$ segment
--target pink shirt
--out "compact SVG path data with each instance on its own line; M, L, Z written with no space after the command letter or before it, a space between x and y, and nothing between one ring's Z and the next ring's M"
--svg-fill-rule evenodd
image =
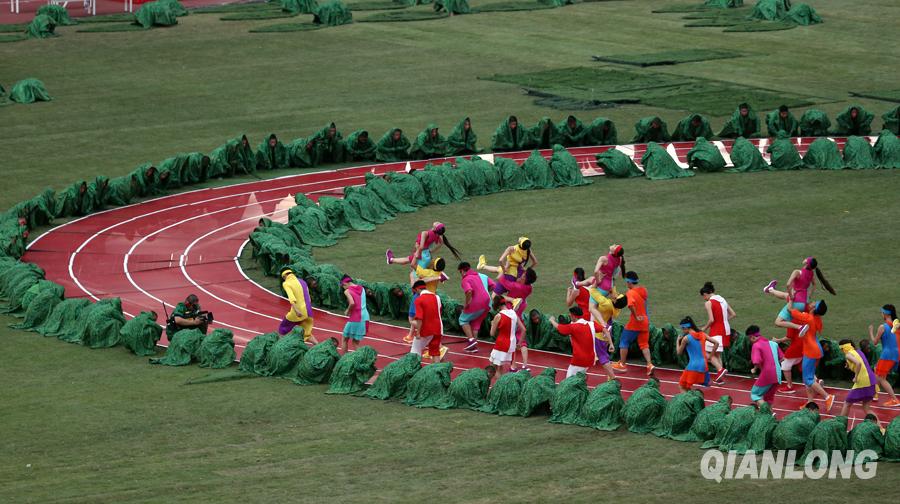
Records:
M759 386L765 386L779 383L779 378L770 341L761 336L753 345L751 351L751 362L760 369L760 373L754 385ZM777 349L779 362L783 358L783 354L780 348Z
M613 279L621 263L621 258L608 253L606 264L602 265L600 269L602 276L600 284L598 288L607 292L611 290L613 286Z
M808 291L813 279L813 271L803 267L799 276L794 281L792 286L795 293L793 302L802 303L806 303L808 300Z
M349 313L349 322L358 322L362 321L362 306L361 299L363 291L363 287L360 285L355 285L347 289L354 302L354 306Z
M480 274L473 270L469 270L462 276L461 283L462 289L464 293L472 293L471 301L464 308L463 313L473 313L484 310L490 309L490 297L489 292L485 290L485 283ZM488 289L493 290L493 281L487 278Z

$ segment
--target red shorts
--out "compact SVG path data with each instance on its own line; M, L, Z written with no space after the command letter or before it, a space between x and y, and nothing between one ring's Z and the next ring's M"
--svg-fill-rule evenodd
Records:
M898 362L894 360L879 359L876 364L875 373L877 377L886 378L891 371Z
M639 332L637 336L637 341L638 345L641 350L648 349L649 347L649 330L645 330Z
M433 336L427 347L430 356L440 356L441 342L442 334L438 334Z
M682 373L679 381L679 385L683 388L687 390L692 389L693 385L703 384L706 380L706 373L696 371L684 370Z

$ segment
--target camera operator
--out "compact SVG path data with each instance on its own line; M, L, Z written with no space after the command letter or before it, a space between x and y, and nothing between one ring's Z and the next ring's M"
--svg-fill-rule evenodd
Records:
M192 293L186 298L184 302L177 305L167 322L166 331L167 336L170 340L174 334L183 329L199 329L203 334L207 334L209 322L212 322L212 313L201 311L198 297Z

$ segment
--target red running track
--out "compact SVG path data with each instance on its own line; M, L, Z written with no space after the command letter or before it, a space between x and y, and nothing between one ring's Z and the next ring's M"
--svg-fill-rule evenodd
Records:
M57 227L31 242L23 260L37 264L45 270L47 278L65 286L67 297L119 297L128 317L148 309L160 312L163 303L170 309L191 292L199 294L203 307L216 313L215 325L233 330L238 357L249 340L259 334L274 331L289 306L287 300L271 292L246 277L237 262L248 236L264 215L284 222L296 192L304 192L314 199L323 194L340 194L344 186L364 183L364 174L403 170L405 163L393 163L312 173L177 194L92 214ZM401 341L408 329L381 323L373 323L365 342L379 351L378 368L406 353L409 346ZM477 355L461 352L462 337L448 336L449 358L457 371L486 365L492 344L481 342ZM722 395L731 394L736 405L748 404L752 379L733 376L722 386L713 386L703 390L708 403L717 401ZM530 365L538 372L550 366L559 370L558 379L563 377L570 357L557 353L532 350L529 354ZM340 335L346 318L318 309L314 313L316 331L320 338ZM628 372L620 375L626 397L647 380L643 365L631 365ZM667 398L677 394L680 369L657 369L656 374ZM780 416L803 406L806 397L801 393L777 396L773 406ZM608 147L571 149L589 175L595 165L594 155ZM893 418L900 410L874 407L882 422ZM605 380L603 373L594 368L587 376L591 387ZM847 390L831 389L837 396L836 409ZM528 152L506 155L519 161L527 157ZM680 144L671 144L678 155L687 150ZM416 168L425 162L414 162Z

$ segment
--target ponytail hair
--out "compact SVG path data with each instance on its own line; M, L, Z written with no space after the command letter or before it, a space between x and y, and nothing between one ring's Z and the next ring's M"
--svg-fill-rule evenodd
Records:
M897 311L894 305L890 304L886 304L882 306L882 310L890 313L887 313L890 317L892 321L898 320Z
M461 260L461 256L459 252L456 248L452 246L450 242L449 242L445 233L441 233L440 235L443 243L451 252L457 259Z
M582 281L585 280L585 273L584 269L580 267L576 267L574 270L574 276L578 281Z
M715 293L715 289L713 283L711 282L705 282L703 286L700 290L700 294L702 295Z
M833 295L836 295L836 291L834 289L824 276L821 269L816 266L815 265L814 270L818 279L823 287L830 293Z

